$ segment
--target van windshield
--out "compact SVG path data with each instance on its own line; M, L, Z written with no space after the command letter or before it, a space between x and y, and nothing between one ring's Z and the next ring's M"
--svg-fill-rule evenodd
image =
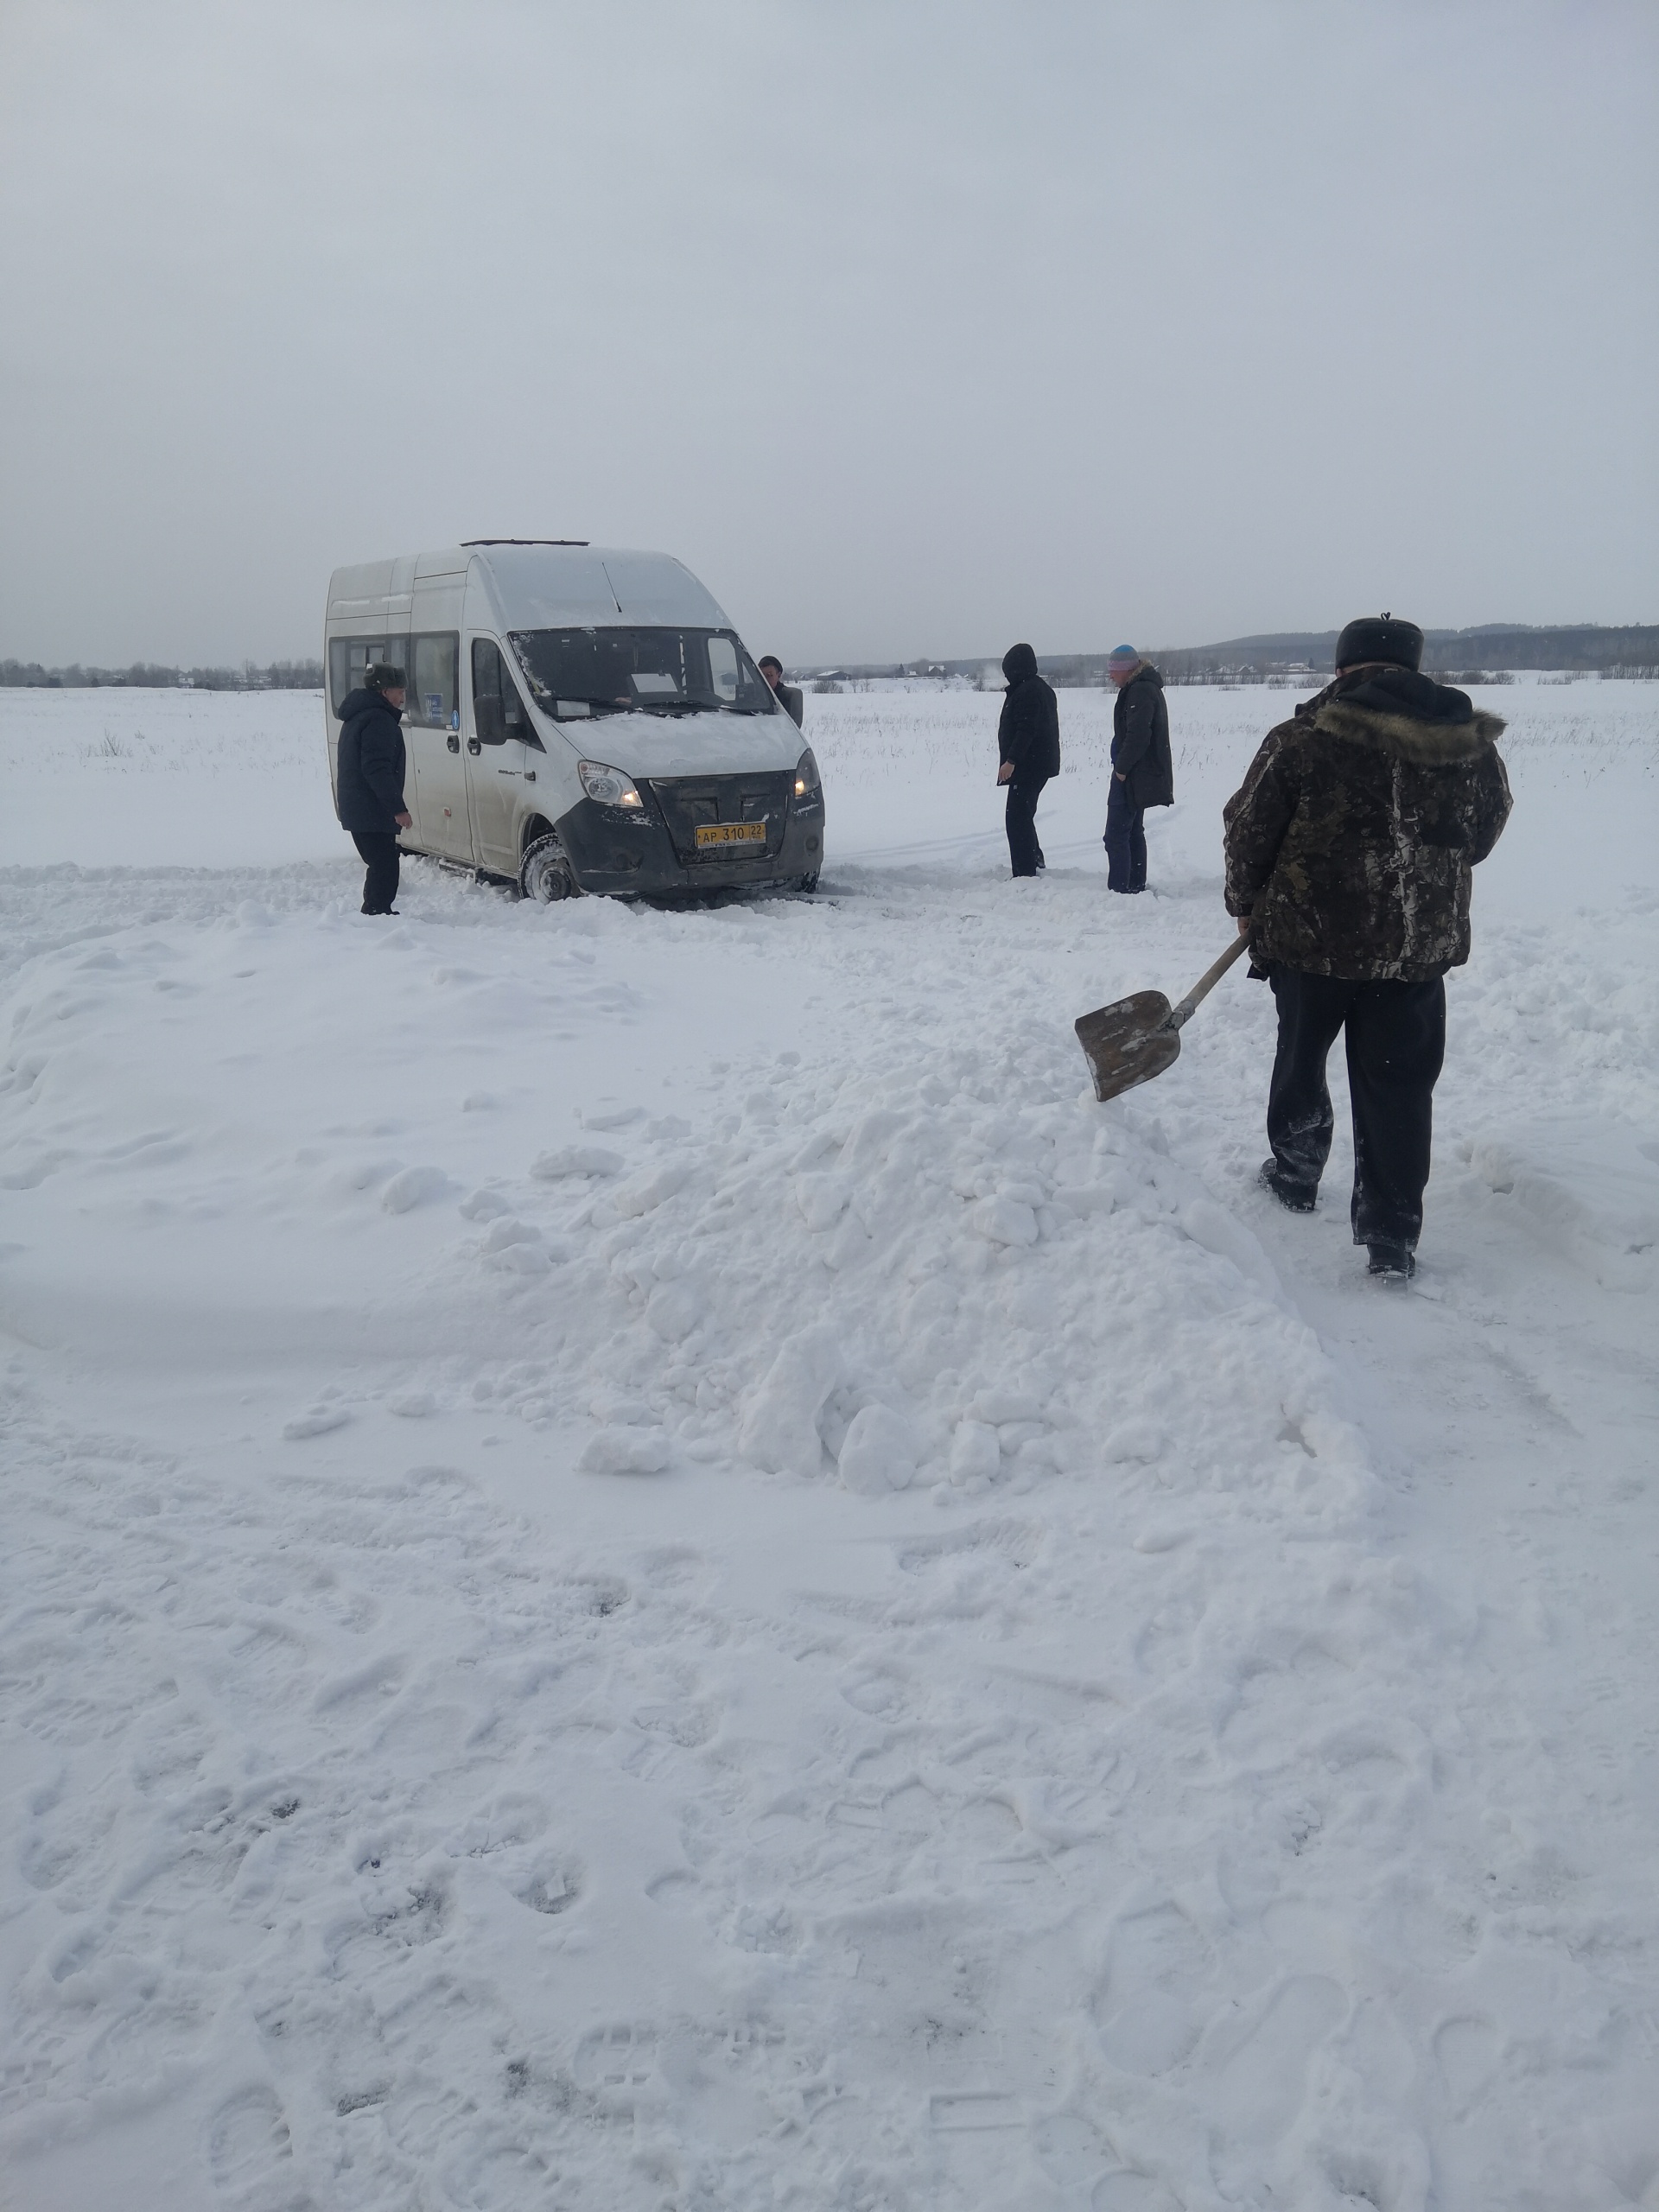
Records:
M668 715L714 711L753 714L777 711L773 695L734 633L728 631L653 626L547 629L510 632L512 647L537 707L560 720L639 711Z

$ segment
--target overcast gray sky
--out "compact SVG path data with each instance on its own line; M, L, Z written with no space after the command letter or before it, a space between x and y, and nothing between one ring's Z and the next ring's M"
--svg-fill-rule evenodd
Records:
M754 649L822 660L1202 641L1393 607L1426 623L1659 620L1659 10L1649 0L1465 5L1433 0L1155 0L1155 4L906 4L906 0L7 0L0 14L0 654L60 660L264 658L315 652L333 566L486 534L582 537L677 552L724 602Z

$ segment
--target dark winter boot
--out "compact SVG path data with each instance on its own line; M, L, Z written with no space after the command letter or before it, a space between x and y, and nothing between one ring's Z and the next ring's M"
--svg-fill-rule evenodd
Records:
M1276 1160L1271 1158L1262 1165L1257 1180L1288 1210L1299 1213L1311 1213L1315 1210L1317 1186L1312 1189L1288 1182L1283 1176Z
M1402 1243L1373 1242L1368 1245L1368 1274L1375 1277L1403 1281L1408 1280L1415 1274L1414 1254Z

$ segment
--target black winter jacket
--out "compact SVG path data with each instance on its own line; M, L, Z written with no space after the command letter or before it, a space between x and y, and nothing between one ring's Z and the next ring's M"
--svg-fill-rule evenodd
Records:
M1058 705L1054 691L1039 674L1034 652L1028 645L1018 645L1005 656L1001 667L1008 682L999 723L999 761L1014 764L1014 781L1021 782L1058 774L1060 761Z
M1166 708L1160 674L1150 663L1142 663L1134 677L1119 690L1114 706L1114 736L1110 753L1114 770L1123 776L1128 801L1138 808L1173 804L1173 769Z
M404 791L407 756L398 714L378 690L361 689L351 692L341 704L341 728L337 760L337 813L346 831L370 834L396 831L396 815L406 810Z

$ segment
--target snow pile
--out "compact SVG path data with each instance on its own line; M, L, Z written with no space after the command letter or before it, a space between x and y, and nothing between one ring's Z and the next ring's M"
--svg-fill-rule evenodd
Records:
M1344 1139L1319 1215L1293 1221L1254 1187L1272 1006L1236 974L1205 1007L1160 1083L1102 1109L1089 1096L1071 1017L1135 986L1185 987L1222 944L1212 804L1261 723L1261 695L1176 696L1192 752L1182 808L1154 828L1154 899L1106 901L1084 734L1043 817L1048 877L1006 882L982 747L995 698L813 698L811 742L836 767L825 895L690 911L530 907L416 866L390 925L365 925L346 862L89 876L51 866L7 873L0 1314L9 1332L0 2147L20 2207L857 2207L1519 2206L1598 2212L1650 2199L1659 2170L1648 2029L1655 1940L1651 1433L1659 912L1649 892L1543 925L1477 892L1476 963L1457 979L1421 1274L1408 1294L1366 1284L1347 1237ZM1651 806L1651 769L1612 722L1606 749L1522 750L1559 853Z

